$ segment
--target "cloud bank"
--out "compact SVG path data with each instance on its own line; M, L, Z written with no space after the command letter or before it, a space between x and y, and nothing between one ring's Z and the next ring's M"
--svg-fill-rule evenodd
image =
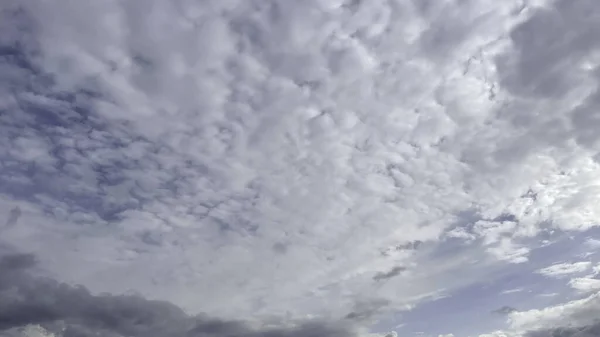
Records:
M356 336L348 323L345 327L319 322L304 323L288 328L264 328L254 329L241 321L225 321L202 316L189 316L176 306L168 302L148 300L135 295L92 295L82 286L74 287L51 279L32 276L29 271L35 264L35 257L30 254L13 254L0 257L0 335L9 334L13 331L27 334L19 327L37 325L42 327L47 331L63 337L80 336L98 336L115 337L119 336L196 337L222 336L237 337L245 336L260 337L315 337L319 336L338 337Z

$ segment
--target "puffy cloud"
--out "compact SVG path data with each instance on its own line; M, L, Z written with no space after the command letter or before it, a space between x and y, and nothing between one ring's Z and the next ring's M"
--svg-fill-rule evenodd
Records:
M580 291L586 292L590 292L600 290L600 280L598 279L586 277L581 277L583 278L576 278L572 279L569 281L569 285L573 288Z

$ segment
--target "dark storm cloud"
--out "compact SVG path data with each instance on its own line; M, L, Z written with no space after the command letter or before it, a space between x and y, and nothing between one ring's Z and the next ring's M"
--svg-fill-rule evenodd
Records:
M305 323L292 328L275 328L256 330L241 321L228 321L209 318L205 316L189 316L176 306L168 302L148 300L139 296L125 295L92 295L85 287L68 285L51 279L36 277L30 274L30 270L35 264L35 256L28 254L13 254L0 257L0 331L31 324L38 324L55 333L60 332L64 337L77 336L115 336L174 337L309 337L342 337L353 335L350 330L335 324L316 322Z

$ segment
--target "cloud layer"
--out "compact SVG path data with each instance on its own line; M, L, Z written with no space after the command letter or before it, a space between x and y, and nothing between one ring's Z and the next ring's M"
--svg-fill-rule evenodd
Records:
M203 311L220 318L283 320L314 316L370 322L382 312L411 308L418 303L487 278L508 265L529 263L532 253L562 231L582 231L598 225L600 135L597 40L599 7L594 0L565 1L304 1L296 3L265 0L172 1L142 0L97 2L16 0L0 4L0 178L1 242L35 253L44 269L58 280L87 286L92 294L82 292L82 301L96 303L99 291L118 294L133 290L153 299L168 299L192 314ZM48 284L52 293L61 287Z

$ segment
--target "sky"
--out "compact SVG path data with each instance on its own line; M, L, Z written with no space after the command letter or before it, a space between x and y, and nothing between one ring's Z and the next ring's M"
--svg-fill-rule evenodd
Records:
M0 2L0 337L140 336L371 337L487 337L600 336L600 206L600 39L600 3L594 0L104 0L4 0Z

